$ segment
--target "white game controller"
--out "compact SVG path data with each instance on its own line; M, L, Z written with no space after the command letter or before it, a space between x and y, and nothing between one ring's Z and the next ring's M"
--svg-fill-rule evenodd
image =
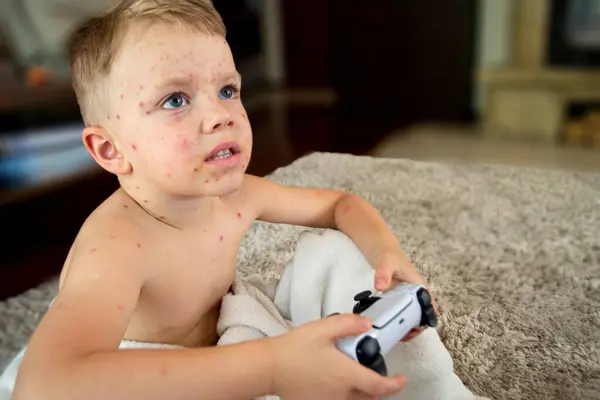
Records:
M362 365L383 375L387 375L387 369L384 356L394 347L413 329L426 326L435 327L437 323L437 317L433 307L431 295L422 285L405 283L397 286L383 293L380 297L372 296L370 291L365 291L355 295L354 300L358 302L354 307L353 312L369 318L372 322L372 328L361 335L343 338L337 341L336 347L341 351Z

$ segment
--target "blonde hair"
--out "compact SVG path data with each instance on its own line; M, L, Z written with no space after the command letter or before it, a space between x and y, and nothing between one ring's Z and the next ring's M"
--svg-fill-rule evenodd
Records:
M122 0L119 4L104 14L91 18L73 33L68 44L69 50L73 89L74 89L83 119L86 125L101 123L108 116L108 91L107 78L124 39L132 25L141 22L158 22L178 25L198 32L225 37L226 30L222 19L209 0Z

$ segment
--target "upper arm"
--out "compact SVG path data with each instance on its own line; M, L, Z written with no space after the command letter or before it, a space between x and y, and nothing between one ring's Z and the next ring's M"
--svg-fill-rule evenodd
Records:
M243 198L250 199L256 213L258 220L269 222L321 228L330 228L335 227L334 210L339 201L348 194L338 190L302 187L287 186L262 178L248 175L246 179Z
M116 232L100 231L86 237L76 243L68 261L68 272L54 302L41 321L29 342L22 367L26 371L32 367L39 372L50 369L74 358L105 350L113 350L117 348L127 327L130 316L135 308L143 282L140 250L136 244L137 234L131 229L119 231L118 237Z

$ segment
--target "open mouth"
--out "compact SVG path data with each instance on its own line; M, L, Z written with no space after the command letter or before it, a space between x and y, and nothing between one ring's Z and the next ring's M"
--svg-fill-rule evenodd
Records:
M229 143L231 144L227 144L220 146L216 149L212 151L206 159L207 162L213 161L217 161L227 159L235 155L240 153L240 149L238 144L233 143Z

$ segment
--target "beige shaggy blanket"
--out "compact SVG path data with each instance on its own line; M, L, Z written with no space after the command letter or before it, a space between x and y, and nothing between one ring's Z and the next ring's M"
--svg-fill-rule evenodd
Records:
M600 399L600 175L484 165L450 165L322 153L315 153L273 173L268 177L284 184L339 188L362 195L379 209L401 241L417 267L429 282L440 306L439 335L453 358L456 373L473 392L494 399ZM256 223L243 242L239 257L239 271L244 275L259 273L267 279L278 278L282 268L292 257L301 227ZM0 371L25 343L55 292L57 284L53 281L0 304Z

